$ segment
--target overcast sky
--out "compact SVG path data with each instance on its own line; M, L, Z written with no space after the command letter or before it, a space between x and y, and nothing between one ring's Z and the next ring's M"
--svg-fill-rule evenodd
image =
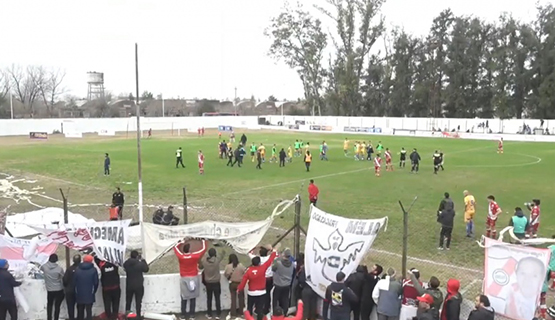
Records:
M280 99L293 99L302 96L302 86L295 72L282 64L277 64L267 56L269 41L262 35L271 18L279 13L284 0L97 0L93 1L61 0L3 0L0 27L3 31L0 58L0 68L16 64L24 66L32 64L64 69L66 73L65 85L71 94L86 98L87 89L86 76L87 71L104 72L105 88L116 94L135 91L134 58L134 42L139 43L140 74L140 92L146 90L169 97L233 99L235 86L238 96L244 98L253 95L261 100L273 95ZM456 14L474 15L489 20L495 20L503 12L510 12L517 18L530 21L535 17L534 0L388 0L383 10L388 26L397 25L414 34L422 35L427 33L433 19L442 9L451 8ZM306 7L325 0L301 0ZM322 17L327 30L333 31L333 25L327 18Z

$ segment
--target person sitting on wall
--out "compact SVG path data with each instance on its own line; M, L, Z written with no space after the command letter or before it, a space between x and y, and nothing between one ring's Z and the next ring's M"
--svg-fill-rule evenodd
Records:
M167 212L164 214L163 219L163 225L174 226L179 224L179 218L175 217L172 211L173 207L174 206L169 206Z
M163 223L164 210L163 209L161 206L159 206L153 215L153 223L156 224L162 225Z

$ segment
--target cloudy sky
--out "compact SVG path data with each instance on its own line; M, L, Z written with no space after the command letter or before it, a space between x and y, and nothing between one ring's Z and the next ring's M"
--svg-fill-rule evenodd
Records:
M104 72L106 88L114 93L135 92L134 59L134 42L139 43L140 65L140 91L146 90L169 97L233 99L235 86L238 96L264 98L273 95L280 99L292 99L302 96L302 87L295 72L284 65L272 61L267 55L269 40L264 37L263 32L272 17L278 14L285 0L100 0L92 1L70 0L4 0L2 4L2 15L0 22L2 33L2 48L0 52L0 69L12 65L41 65L65 70L66 76L64 83L70 93L83 98L87 94L86 72L91 71ZM500 0L388 0L383 10L388 26L397 25L417 35L426 34L434 17L442 10L450 8L457 14L475 15L488 20L495 20L503 11L523 20L531 20L535 17L534 1ZM308 9L315 3L324 3L324 0L301 0ZM333 24L323 16L327 30L333 31Z

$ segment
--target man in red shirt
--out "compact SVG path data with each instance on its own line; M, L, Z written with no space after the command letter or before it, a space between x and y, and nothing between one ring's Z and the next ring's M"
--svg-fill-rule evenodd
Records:
M314 184L314 180L312 179L311 179L308 187L309 199L310 203L316 207L318 198L319 191L318 187Z
M179 262L179 267L181 279L180 281L181 303L181 309L182 317L186 319L194 319L196 303L196 300L199 296L200 290L199 271L198 267L199 261L205 253L207 248L205 240L202 240L201 249L195 252L190 252L190 243L183 243L183 241L179 241L174 248L174 252ZM190 307L189 318L186 310L188 301L190 302Z
M530 211L530 224L528 232L529 233L525 236L528 238L530 237L537 238L537 234L540 222L540 201L539 199L535 199L530 203L525 204Z
M273 250L268 260L263 264L260 263L261 259L257 256L252 258L251 262L252 264L247 270L243 277L236 291L240 294L248 283L247 298L247 309L251 315L253 312L253 307L257 314L257 320L262 320L265 315L263 311L264 307L264 300L266 293L266 271L272 264L277 254L275 250Z
M495 239L497 234L496 227L496 222L498 217L502 212L501 208L499 206L495 200L495 196L491 195L487 198L489 203L488 208L488 215L486 223L486 237L490 238Z

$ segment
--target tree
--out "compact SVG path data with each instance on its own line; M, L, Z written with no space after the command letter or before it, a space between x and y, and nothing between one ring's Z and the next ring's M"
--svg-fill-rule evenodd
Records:
M153 93L148 91L144 91L141 96L140 100L144 101L153 100L154 98L154 97Z
M271 39L272 43L269 51L269 55L276 60L284 62L291 68L297 71L302 82L304 90L305 99L311 107L311 115L322 115L322 104L321 93L325 75L322 64L323 58L323 52L327 45L327 39L326 35L322 30L320 19L314 19L298 2L297 7L293 8L286 4L282 12L276 17L272 18L270 26L265 31L265 35Z
M43 80L42 75L38 67L32 66L28 66L27 68L23 68L20 66L13 65L6 70L10 83L10 87L16 97L23 104L26 111L32 118L35 114L34 106L36 99L40 97L40 91L39 87Z
M360 115L362 111L360 107L362 98L359 90L362 83L363 73L369 53L375 43L382 35L385 29L383 17L374 22L385 0L325 0L332 9L316 6L319 10L335 22L338 39L332 38L336 51L336 55L332 60L332 76L329 80L337 82L332 85L334 99L340 103L343 109L343 115Z
M204 112L205 113L211 113L216 112L216 110L213 104L206 100L202 100L199 102L199 106L197 110L197 116L202 116Z
M62 86L62 83L65 77L65 72L58 70L47 70L42 67L37 67L37 72L39 75L36 81L40 81L37 84L40 95L47 109L47 115L48 117L52 116L53 108L54 104L59 100L61 95L66 91Z

